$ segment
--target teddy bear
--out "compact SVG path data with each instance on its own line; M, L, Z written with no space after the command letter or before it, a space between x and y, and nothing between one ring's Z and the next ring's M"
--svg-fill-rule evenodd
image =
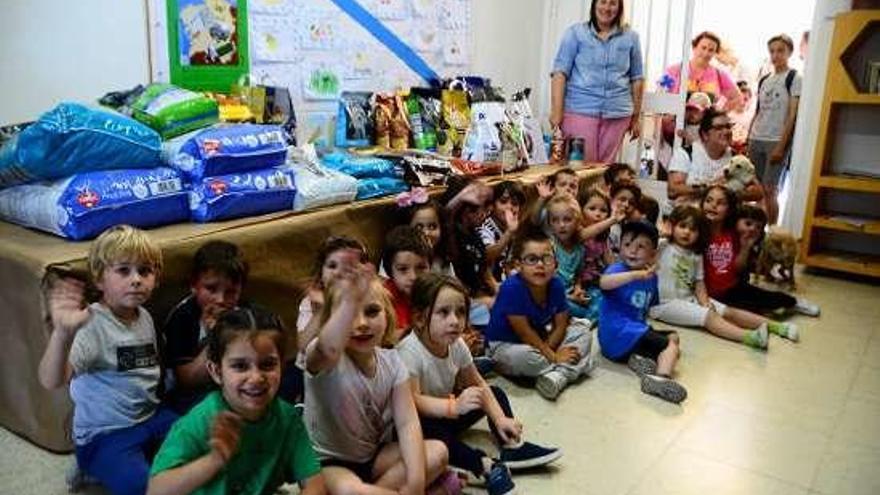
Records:
M771 227L765 238L757 263L755 273L764 281L772 283L786 290L795 290L795 280L794 267L798 254L799 247L796 239L789 231L778 227Z

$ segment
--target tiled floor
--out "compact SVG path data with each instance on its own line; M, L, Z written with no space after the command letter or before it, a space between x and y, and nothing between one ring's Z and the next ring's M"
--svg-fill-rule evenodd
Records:
M849 495L880 494L880 286L848 282L841 279L806 275L801 278L801 293L823 306L821 319L793 318L801 326L802 342L795 344L773 338L769 352L763 354L695 330L682 330L684 352L678 377L689 389L689 399L678 407L641 394L635 377L625 367L602 360L593 377L565 392L557 403L548 403L532 392L499 379L495 380L509 391L515 409L525 424L530 439L563 447L566 456L553 468L516 476L520 494L638 495L649 494ZM48 454L0 429L0 493L51 495L65 493L63 474L71 458ZM487 435L477 431L473 436L482 441Z

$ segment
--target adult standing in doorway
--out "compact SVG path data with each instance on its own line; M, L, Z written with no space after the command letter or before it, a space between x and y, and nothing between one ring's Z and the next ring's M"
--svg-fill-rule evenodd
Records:
M570 26L564 34L555 58L551 78L551 106L550 125L555 129L561 128L566 137L583 137L585 144L584 161L607 163L613 161L626 132L634 139L639 135L639 115L641 108L644 75L640 42L637 34L622 23L623 13L623 0L592 0L589 21Z
M793 40L784 33L771 38L767 44L773 72L762 77L758 83L756 113L750 128L749 135L748 154L756 169L757 176L761 181L766 193L765 202L769 224L774 225L778 218L778 192L784 172L788 165L791 145L801 92L802 78L797 72L789 67L788 63L793 51Z
M698 201L710 185L724 182L724 169L733 156L731 145L733 123L726 113L710 108L704 113L699 132L700 139L694 142L689 150L682 147L676 149L669 167L669 179L667 185L668 196L678 204ZM745 201L760 201L763 196L763 191L759 183L753 180L739 194L739 198Z
M708 94L716 108L727 111L740 109L743 103L741 94L731 76L725 70L710 64L721 48L721 40L715 33L704 31L696 36L692 42L692 55L689 63L688 79L686 87L688 93L701 92ZM681 64L674 64L666 69L666 73L673 81L671 92L678 93L681 85Z

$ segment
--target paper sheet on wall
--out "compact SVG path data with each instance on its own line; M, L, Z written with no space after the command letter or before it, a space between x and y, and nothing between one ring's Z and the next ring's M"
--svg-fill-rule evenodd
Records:
M372 2L364 4L379 20L404 20L409 19L411 15L410 8L410 2L407 0L372 0Z
M290 17L282 16L254 14L249 21L252 42L254 45L252 50L255 62L296 62L298 58L295 33L296 25Z
M345 70L343 65L337 61L327 60L311 60L305 64L306 67L302 81L303 87L303 98L310 100L318 100L333 101L338 100L341 90L343 75Z
M451 30L466 30L470 28L471 12L471 3L467 0L443 0L440 8L441 24L444 29Z
M294 12L296 0L249 0L249 10L250 14L261 14L277 16L290 14Z

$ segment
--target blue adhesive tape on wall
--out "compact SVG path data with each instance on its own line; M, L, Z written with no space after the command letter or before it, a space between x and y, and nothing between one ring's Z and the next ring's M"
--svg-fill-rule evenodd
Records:
M355 0L330 0L365 29L399 58L403 62L427 82L432 83L440 80L439 75L428 65L426 61L381 22Z

